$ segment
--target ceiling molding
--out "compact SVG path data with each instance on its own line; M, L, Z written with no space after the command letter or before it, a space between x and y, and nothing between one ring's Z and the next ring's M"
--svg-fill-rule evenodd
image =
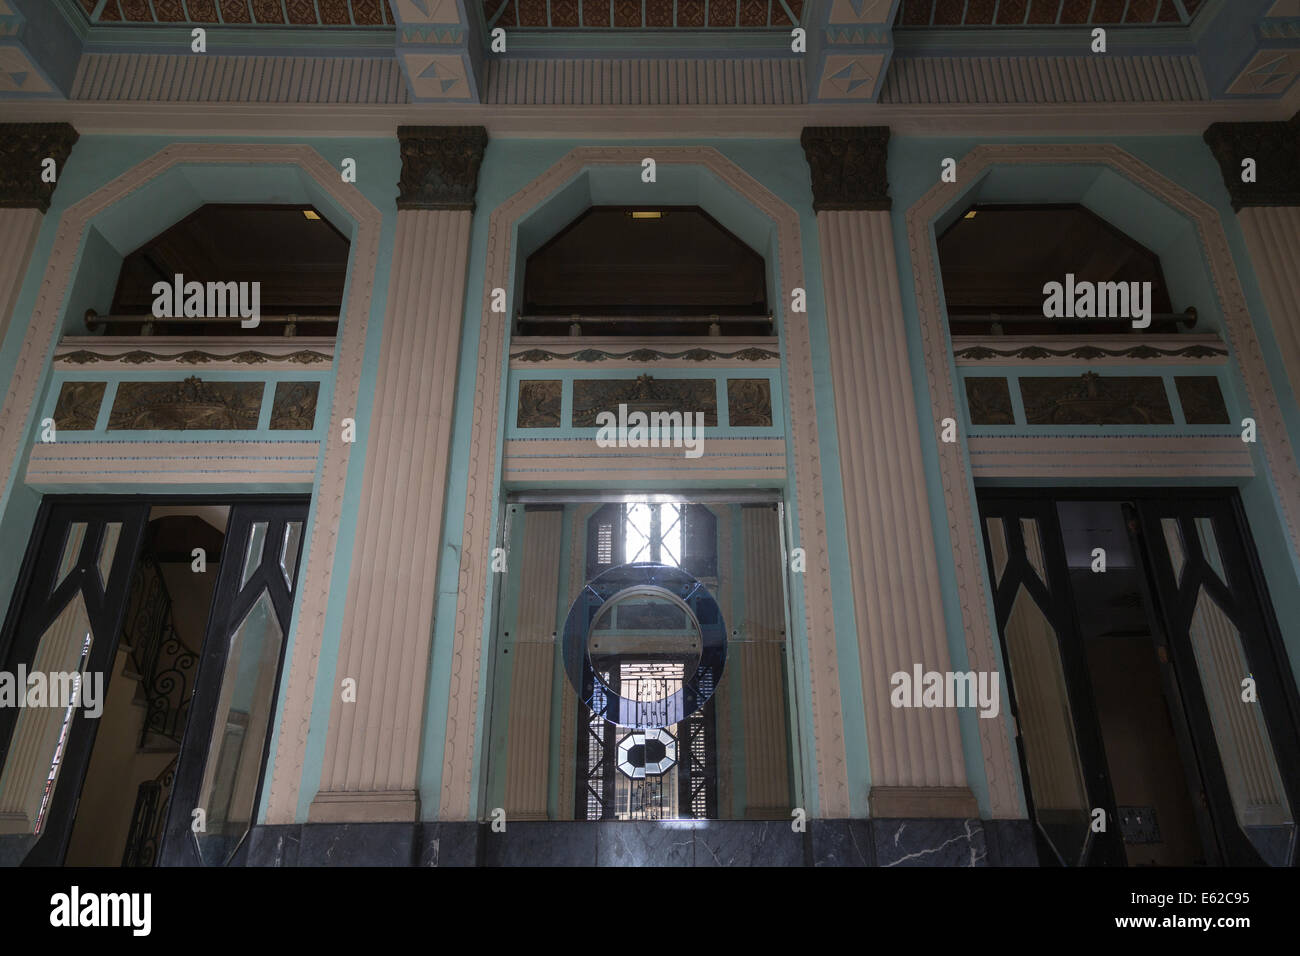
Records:
M400 105L316 103L174 103L45 101L37 102L0 101L0 122L70 122L82 135L119 134L363 137L394 137L399 125L483 125L491 137L544 138L580 137L616 140L703 136L714 138L763 137L797 140L804 126L888 125L894 135L1166 135L1200 135L1213 122L1279 121L1291 117L1277 100L1149 104L1116 103L1076 104L1064 111L1059 104L820 104L785 106L643 106L486 106L479 104L412 104Z

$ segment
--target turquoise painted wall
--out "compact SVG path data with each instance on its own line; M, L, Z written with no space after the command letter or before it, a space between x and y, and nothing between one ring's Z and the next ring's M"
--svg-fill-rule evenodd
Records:
M929 419L930 401L920 336L912 257L907 234L906 211L938 182L941 161L948 156L960 160L979 143L1097 142L1085 139L892 137L887 168L893 206L892 220L920 433L953 667L965 670L967 662L949 530L937 465L937 424ZM1177 310L1193 303L1212 326L1220 321L1207 266L1185 218L1172 209L1152 209L1138 201L1147 194L1115 176L1103 176L1082 167L1017 166L994 171L993 191L1000 202L1082 201L1131 234L1154 226L1171 231L1162 260ZM1130 137L1108 140L1212 205L1219 214L1286 420L1291 442L1300 448L1300 414L1280 360L1272 327L1217 165L1204 143L1197 137ZM1267 474L1262 448L1252 447L1257 477L1241 484L1241 491L1279 621L1293 620L1300 611L1300 559L1284 538L1275 487ZM988 814L987 788L978 741L977 715L971 710L962 711L961 723L968 774L983 813ZM1250 407L1235 364L1221 375L1229 408L1240 410ZM1300 678L1300 635L1292 633L1287 638L1293 668ZM1164 485L1196 484L1222 486L1235 483L1221 479L1206 481L1160 481ZM971 201L969 194L951 203L945 214L949 220ZM1122 484L1114 481L1080 481L1079 485L1104 487ZM1183 425L1177 431L1193 435L1199 429ZM1142 222L1137 216L1154 216L1157 220Z
M488 213L580 144L574 141L491 140L486 151L473 223L444 522L419 786L424 819L438 817L461 538L464 526L475 369L485 305L482 299ZM865 743L863 701L850 583L817 230L806 162L797 141L738 140L715 143L666 139L645 144L646 156L662 145L713 145L799 213L809 329L813 345L819 434L849 781L854 816L866 815L870 775ZM310 142L334 167L346 156L358 160L358 190L383 213L379 264L371 307L357 419L358 443L351 454L297 816L302 821L319 784L329 706L337 686L337 655L377 370L393 238L400 160L396 140L324 139ZM105 282L146 210L160 218L145 223L156 233L180 216L177 211L217 193L227 201L297 201L308 192L296 174L229 166L161 181L145 200L135 198L106 213L87 231L62 325L71 333L87 305L103 301ZM8 334L0 350L0 383L10 380L61 215L68 207L169 143L168 138L84 136L74 148L41 228ZM1294 443L1300 444L1300 414L1281 367L1273 333L1216 165L1199 139L1187 137L1121 139L1117 144L1214 205L1220 213ZM889 161L895 238L917 408L929 408L903 212L936 182L940 158L965 155L976 140L896 137L891 144ZM1242 493L1281 621L1300 615L1300 562L1280 530L1275 490L1264 476L1242 484ZM953 667L967 667L951 548L938 479L932 423L923 417L919 423ZM40 497L12 479L25 469L26 453L0 489L0 555L0 598L8 600ZM815 780L802 587L793 587L792 607L793 679L805 782ZM603 178L595 186L606 202L669 202L684 181L667 175L660 189L640 182L639 169L629 165L626 184ZM960 717L968 775L983 812L987 813L987 789L973 712ZM54 380L46 368L38 401L26 426L28 450L36 439L37 411L51 407ZM1170 280L1200 291L1205 281L1192 261L1172 263ZM778 264L769 263L772 300L783 328L790 290L781 288ZM801 520L794 495L787 492L787 547L801 546ZM486 667L478 693L481 742L489 703ZM1245 407L1244 393L1234 371L1228 377L1233 407ZM546 231L541 217L521 230L520 240L534 241ZM811 815L818 813L815 791L807 787L803 802ZM758 231L744 238L770 251L770 240ZM490 622L497 595L491 589L482 597ZM1293 663L1300 660L1299 637L1290 637ZM349 234L352 228L337 209L331 216ZM793 460L789 460L785 488L794 486Z
M87 230L78 254L71 291L62 304L60 328L70 334L86 334L80 319L87 305L105 311L120 257L206 201L311 203L350 237L354 224L312 180L292 167L224 164L174 169L97 216ZM371 416L391 259L400 159L395 139L330 138L304 141L337 170L345 157L357 160L357 188L383 215L357 414L357 442L350 459L317 684L299 812L300 820L318 788L347 580L351 559L368 427ZM71 206L176 140L166 136L81 136L60 174L59 183L41 226L4 343L0 348L0 382L10 382L63 212ZM41 497L21 484L29 450L37 439L38 411L53 406L52 376L47 364L25 431L24 454L0 487L0 555L0 599L9 600ZM248 378L323 379L322 400L331 395L332 375L292 374L286 376L252 371ZM263 426L241 437L262 440L302 440L304 433L271 431ZM302 138L250 140L246 137L187 137L182 141L304 143ZM167 487L172 494L231 493L227 485ZM185 433L175 436L187 440L209 437L230 438L230 433ZM325 435L327 404L322 403L314 435ZM314 498L303 553L308 553L317 502ZM286 660L294 653L291 639ZM269 490L249 487L248 493Z
M712 145L799 213L808 320L813 343L821 455L840 679L849 775L854 815L865 815L869 778L860 687L857 645L847 567L847 548L841 532L844 522L817 237L808 169L800 146L794 141L747 140L707 143L680 139L639 143L650 157L658 146ZM440 795L460 544L463 525L474 381L463 373L458 381L452 461L448 490L431 679L427 699L420 791L423 818L436 819ZM585 208L584 195L609 203L712 202L719 220L739 222L738 236L766 253L772 243L753 220L755 213L724 189L700 195L698 184L685 173L660 164L658 184L642 183L638 164L629 164L625 170L585 173L590 179L560 188L556 203L520 227L516 245L528 249ZM606 145L591 141L490 140L479 176L478 207L473 223L461 361L462 370L475 368L480 323L499 319L484 312L483 291L487 217L492 210L579 146ZM792 605L792 649L805 781L815 780L809 700L807 645L801 587L794 587ZM769 259L769 295L781 326L791 290L781 288L779 264ZM802 546L797 501L787 492L787 547ZM488 705L485 667L479 691L479 741L483 735ZM815 788L806 787L802 798L811 816L817 814ZM518 290L522 271L515 262L509 289ZM484 594L484 607L490 621L496 593ZM793 458L788 458L786 488L793 489ZM498 444L496 490L500 496L500 449ZM500 546L498 528L493 526L493 545ZM482 768L475 764L475 793Z

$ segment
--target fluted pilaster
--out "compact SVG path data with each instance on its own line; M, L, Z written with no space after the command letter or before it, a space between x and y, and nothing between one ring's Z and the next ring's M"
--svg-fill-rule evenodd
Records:
M742 508L746 604L744 609L742 657L746 816L760 818L786 814L790 801L784 660L785 625L781 578L783 561L778 523L770 505Z
M358 821L417 819L417 770L432 631L438 560L462 316L471 212L463 210L399 210L374 409L366 437L366 466L321 783L308 815L311 820ZM342 702L338 683L349 677L356 679L356 703Z
M556 578L560 560L563 531L563 510L526 510L522 555L511 559L520 561L521 589L513 645L507 744L506 810L508 819L543 820L548 818L549 763L552 695L556 650L557 598Z
M0 208L0 344L8 330L17 298L43 216L39 210L34 208Z
M1300 396L1300 273L1296 270L1300 261L1300 205L1286 206L1252 206L1241 209L1237 217L1243 231L1293 393Z
M890 702L890 676L920 663L925 671L948 671L950 666L937 564L933 541L889 212L881 211L825 211L818 214L842 479L872 781L871 813L882 816L961 816L975 813L974 797L967 787L957 714L948 708L893 708Z

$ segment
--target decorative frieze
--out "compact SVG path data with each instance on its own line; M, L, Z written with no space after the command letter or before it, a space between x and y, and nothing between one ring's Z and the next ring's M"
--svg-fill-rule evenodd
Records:
M42 175L48 167L44 160L53 160L55 174L61 172L79 133L68 123L0 123L0 208L31 208L46 212L57 182Z
M486 130L483 126L398 126L402 167L397 205L400 210L474 210L479 170L488 138Z
M68 367L103 364L126 366L155 365L173 365L192 366L212 364L251 365L291 365L312 366L332 363L332 354L329 350L305 349L283 352L276 352L247 349L228 353L191 349L182 351L134 348L119 352L81 348L75 348L57 353L54 360L56 365Z
M107 387L105 382L66 382L62 384L53 416L57 430L70 431L86 431L94 429Z
M632 380L580 380L574 382L573 427L594 427L598 425L597 416L602 411L617 411L619 404L626 404L629 414L637 410L645 413L660 412L703 413L705 426L717 426L717 403L715 382L711 379L655 379L647 374Z
M1079 377L1028 377L1020 379L1020 389L1025 408L1026 422L1031 425L1063 425L1084 424L1107 425L1138 425L1173 424L1174 420L1162 379L1158 377L1140 377L1100 376L1091 371Z
M810 168L815 210L888 210L890 206L886 165L889 128L885 126L867 127L805 127L800 139Z
M1027 362L1042 364L1079 364L1084 362L1107 364L1125 364L1129 361L1144 362L1188 362L1221 364L1228 356L1227 348L1217 336L1188 336L1143 337L1142 342L1134 343L1132 336L1125 336L1125 342L1108 342L1104 340L1070 343L1057 338L1029 342L1001 336L958 336L953 339L955 364L1017 364Z
M1003 377L980 377L965 378L965 384L970 424L975 425L1009 425L1015 423L1014 414L1008 380Z
M278 382L275 389L269 427L273 430L309 430L314 427L320 382Z
M1206 425L1229 424L1231 420L1224 399L1217 377L1213 376L1175 376L1175 382L1185 423L1195 425Z
M520 382L516 423L518 428L533 428L556 427L561 424L562 381L557 380L529 380Z
M255 430L257 426L264 386L263 382L204 382L197 377L190 377L181 382L124 382L118 385L108 425L109 430Z
M773 425L770 384L767 379L729 379L727 381L727 400L730 426L769 426Z
M555 347L547 348L531 348L512 353L510 357L512 362L541 363L555 361L567 361L589 363L617 360L641 363L674 360L697 362L730 361L757 362L779 362L780 353L772 349L749 347L734 351L718 349L694 348L678 351L666 351L648 348L640 348L624 351L613 351L588 347L567 350Z
M1287 121L1276 122L1214 123L1205 131L1204 138L1219 163L1225 184L1236 210L1249 206L1300 206L1300 112ZM1252 161L1249 171L1242 165L1248 160Z

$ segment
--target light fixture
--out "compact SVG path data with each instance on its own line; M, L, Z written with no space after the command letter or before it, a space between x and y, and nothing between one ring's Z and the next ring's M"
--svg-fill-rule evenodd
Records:
M628 213L633 220L656 220L663 218L663 212L659 210L632 210Z
M314 209L303 209L302 211L305 218L309 220L316 221L320 220L321 216Z

